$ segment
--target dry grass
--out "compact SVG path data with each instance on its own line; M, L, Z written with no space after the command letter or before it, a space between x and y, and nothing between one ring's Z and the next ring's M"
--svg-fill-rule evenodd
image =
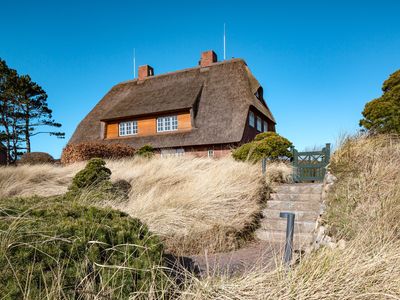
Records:
M282 268L271 272L256 270L238 278L208 278L204 280L193 280L191 285L181 295L181 299L400 299L400 221L400 141L398 137L379 136L372 138L360 137L347 139L332 158L331 165L332 170L339 178L334 191L330 195L325 221L331 226L331 233L338 238L344 238L348 241L344 249L334 249L324 248L307 256L293 269L286 271Z
M292 182L293 178L293 170L292 166L288 163L284 162L274 162L269 164L268 163L266 170L266 180L268 184L281 183L288 183Z
M129 201L117 207L140 219L148 225L152 231L164 237L168 249L177 254L191 254L198 253L207 248L210 252L228 250L237 247L241 236L246 236L246 232L256 221L262 205L264 185L259 166L251 165L235 161L229 158L218 160L182 157L183 158L139 159L128 161L121 160L107 163L113 173L113 179L127 179L132 185Z
M70 184L74 175L79 169L83 168L84 164L77 164L64 167L42 164L44 165L23 165L15 167L0 167L0 198L19 196L30 196L34 195L43 196L50 196L62 194L66 192L69 184Z
M267 185L276 180L281 181L287 179L291 169L283 164L268 165L266 181L262 177L261 166L235 161L230 158L215 160L205 158L179 157L181 158L127 159L107 161L107 165L112 171L112 181L123 179L131 183L132 189L128 201L124 202L114 201L107 204L126 212L148 224L151 230L164 238L168 250L178 254L197 254L206 250L210 252L230 250L237 247L247 239L251 238L262 207ZM74 174L84 167L84 162L64 167L47 165L8 167L0 168L0 198L4 197L37 195L42 196L51 196L65 193ZM85 201L83 194L81 201Z

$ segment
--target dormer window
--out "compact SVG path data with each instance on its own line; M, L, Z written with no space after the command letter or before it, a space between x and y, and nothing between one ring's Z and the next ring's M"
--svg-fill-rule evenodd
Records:
M125 121L127 122L123 122L119 123L119 136L127 136L134 135L138 133L137 121Z
M261 102L263 99L263 88L260 86L257 90L255 94L256 98L260 100Z
M176 130L178 129L178 120L176 115L172 116L161 117L157 118L157 132L175 131Z

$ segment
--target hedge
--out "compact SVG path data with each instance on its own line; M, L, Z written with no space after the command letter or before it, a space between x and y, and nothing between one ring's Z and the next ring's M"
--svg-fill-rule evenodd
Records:
M135 152L134 148L130 146L125 144L117 143L110 144L97 142L87 142L81 143L68 144L63 150L61 158L61 164L68 164L80 161L85 161L93 158L116 159L126 157L130 157L134 156Z

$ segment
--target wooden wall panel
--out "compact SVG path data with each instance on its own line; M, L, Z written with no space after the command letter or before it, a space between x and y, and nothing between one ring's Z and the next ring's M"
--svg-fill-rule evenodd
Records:
M108 138L115 138L119 137L119 128L118 123L108 123L106 127L106 132L105 136Z
M190 113L186 113L184 114L178 114L177 118L178 120L178 130L186 130L191 129L191 118Z
M156 118L152 117L154 118L140 119L138 121L138 135L152 135L156 134Z
M156 123L157 116L152 116L154 117L150 117L137 119L138 127L138 134L134 136L142 136L153 135L157 134ZM189 130L192 128L191 123L191 117L189 112L187 113L177 113L178 123L178 130ZM119 129L118 122L107 123L105 130L105 138L119 138ZM126 137L120 137L123 138L133 137L132 136L128 136ZM131 120L133 119L128 119Z

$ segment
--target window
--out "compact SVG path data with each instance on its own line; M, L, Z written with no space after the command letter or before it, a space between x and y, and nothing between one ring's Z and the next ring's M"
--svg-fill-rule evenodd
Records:
M165 117L161 117L157 118L157 132L173 131L178 129L178 123L177 116L169 116Z
M214 150L213 149L209 149L208 152L208 157L212 158L213 156L214 158Z
M249 125L252 127L256 126L255 125L254 113L251 111L250 110L249 117Z
M161 157L181 156L183 156L185 154L185 150L182 148L175 148L177 149L172 148L173 149L169 148L165 149L161 149Z
M119 123L119 136L127 136L134 135L138 133L137 121L125 121L127 122L123 122Z
M262 122L261 117L260 119L257 115L257 131L261 132L262 130Z
M265 133L266 132L268 131L268 124L265 120L263 123L263 127Z

